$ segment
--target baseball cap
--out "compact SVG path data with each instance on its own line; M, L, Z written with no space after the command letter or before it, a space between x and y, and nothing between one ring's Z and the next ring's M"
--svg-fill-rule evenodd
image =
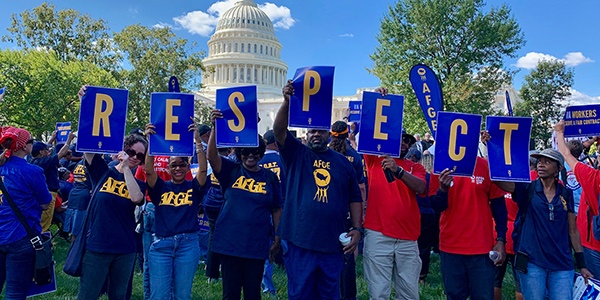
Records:
M272 144L276 142L276 139L273 130L269 130L264 134L263 138L265 139L267 145Z
M41 141L35 141L32 146L32 154L33 156L37 156L41 150L48 150L49 148L47 144Z
M542 157L545 157L553 160L559 163L559 167L565 166L564 165L564 158L562 154L554 149L549 148L535 154L531 154L530 156L535 158L538 159Z
M134 134L142 136L144 136L144 130L142 130L142 129L138 127L139 128L135 128L130 131L129 134Z

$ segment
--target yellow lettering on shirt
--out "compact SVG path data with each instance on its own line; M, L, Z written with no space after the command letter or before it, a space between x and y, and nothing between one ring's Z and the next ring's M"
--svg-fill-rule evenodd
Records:
M112 194L125 198L130 198L125 181L118 181L111 177L109 177L105 183L103 185L99 191L99 192L103 192Z
M330 162L326 162L321 160L315 160L313 164L314 169L315 168L319 168L330 169Z
M210 177L211 183L214 186L218 186L216 187L220 186L220 184L218 180L214 174L215 173L211 173Z
M240 176L234 183L231 188L235 188L247 191L253 193L255 193L266 194L266 182L258 182L256 181L252 178L247 178L244 176Z
M262 164L262 167L271 171L277 175L278 179L280 179L280 168L277 163L278 162L268 162L270 163L266 163Z
M186 205L191 206L193 203L192 198L191 200L192 194L192 189L190 189L185 192L181 192L177 193L170 191L172 192L167 192L162 194L161 196L161 200L159 204L160 205L165 205L174 206L176 207Z

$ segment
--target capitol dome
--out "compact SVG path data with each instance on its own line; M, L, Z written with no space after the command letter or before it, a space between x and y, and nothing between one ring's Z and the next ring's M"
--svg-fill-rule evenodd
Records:
M275 34L272 22L269 18L257 5L253 0L243 0L235 3L234 7L228 10L220 17L215 32L208 42L208 55L203 61L206 71L203 77L204 88L200 92L213 94L217 89L237 86L252 85L257 86L259 100L269 98L281 98L281 90L285 83L288 68L285 62L281 60L281 45Z

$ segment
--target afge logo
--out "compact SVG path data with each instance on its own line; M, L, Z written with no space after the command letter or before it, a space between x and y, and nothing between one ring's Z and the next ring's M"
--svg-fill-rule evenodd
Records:
M316 168L313 173L317 190L313 199L321 202L328 203L328 195L327 193L329 182L330 184L331 176L329 172L328 169L330 169L330 162L325 162L321 160L316 160L312 165Z

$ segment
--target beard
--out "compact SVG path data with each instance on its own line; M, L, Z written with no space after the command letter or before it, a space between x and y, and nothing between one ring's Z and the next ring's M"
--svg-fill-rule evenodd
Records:
M311 150L319 152L322 152L328 149L327 147L327 143L326 141L316 142L309 141L307 144L307 145Z

